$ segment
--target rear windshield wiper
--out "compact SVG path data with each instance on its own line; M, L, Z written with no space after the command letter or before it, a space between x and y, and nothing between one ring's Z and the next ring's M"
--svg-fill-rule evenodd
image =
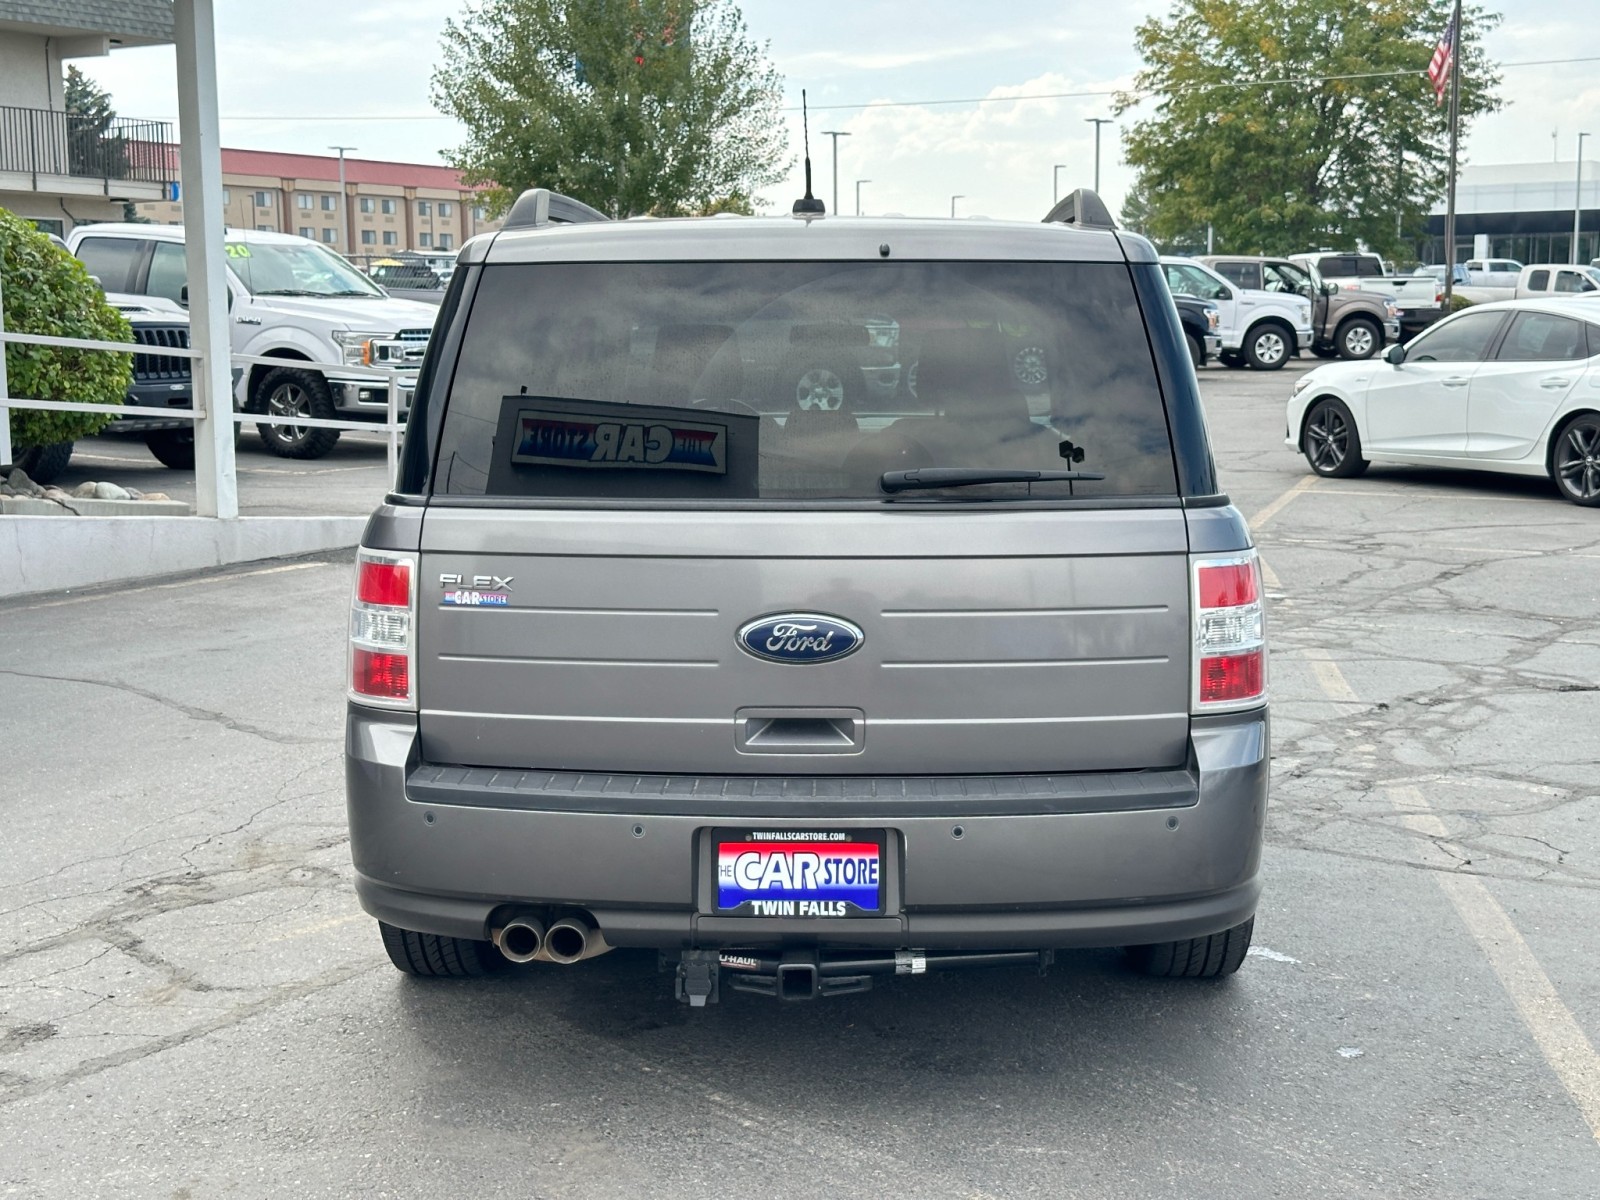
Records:
M1103 481L1106 477L1103 473L1082 471L1059 471L949 467L945 468L924 468L884 472L880 478L880 488L890 494L905 491L1004 483Z

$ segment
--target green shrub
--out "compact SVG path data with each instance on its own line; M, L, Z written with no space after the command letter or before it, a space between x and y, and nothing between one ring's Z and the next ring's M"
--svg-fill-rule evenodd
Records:
M1472 306L1474 302L1453 291L1452 291L1449 311L1452 313L1461 311L1463 309Z
M107 303L102 292L79 261L15 215L0 208L0 283L4 304L4 329L9 332L131 343L132 331L124 317ZM9 395L19 398L113 405L122 404L132 378L131 354L6 343L5 350ZM68 442L96 433L113 419L113 414L10 409L10 430L14 449Z

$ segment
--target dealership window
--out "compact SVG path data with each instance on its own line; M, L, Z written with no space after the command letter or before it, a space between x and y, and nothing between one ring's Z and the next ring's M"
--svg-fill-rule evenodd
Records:
M382 213L386 215L394 215L397 211L397 204L395 199L391 198L385 198L381 200L382 209Z
M276 232L275 227L269 224L256 224L256 230L262 232Z
M322 229L322 241L326 244L333 244L336 239L336 230L331 227Z
M371 214L374 210L374 200L370 197L361 197L359 200L359 212Z
M417 201L417 212L419 216L426 216L430 215L430 203L425 200Z
M432 235L426 231L419 234L419 247L427 249L432 249Z
M254 195L254 202L257 207L272 207L273 201L273 194L269 191L256 191Z
M439 234L439 248L443 250L449 250L453 248L453 235L447 233Z
M298 230L298 235L303 238L310 239L314 239L314 231L312 227L306 226L301 226Z
M311 210L314 205L313 197L309 194L305 193L297 193L296 197L297 207L302 210Z
M472 208L472 213L474 220L481 221L485 219L486 215L486 207L479 205Z
M321 209L326 212L331 212L336 210L336 196L333 194L322 194L320 198L321 204Z
M361 243L364 245L372 245L376 243L376 234L374 230L367 229L361 231Z
M387 246L392 246L397 244L397 235L396 231L386 229L383 233L383 244Z
M444 218L448 218L452 216L453 207L450 202L440 202L438 205L438 215Z

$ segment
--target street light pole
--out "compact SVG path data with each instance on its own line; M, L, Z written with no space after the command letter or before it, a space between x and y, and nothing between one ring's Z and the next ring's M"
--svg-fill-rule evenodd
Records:
M832 162L833 172L832 177L833 207L831 211L838 216L838 138L851 135L848 131L825 130L823 134L832 138Z
M1094 189L1098 195L1100 187L1100 160L1101 138L1101 127L1106 124L1113 123L1107 118L1086 118L1087 122L1094 124L1095 128L1094 179Z
M956 215L956 202L958 199L965 198L964 195L951 195L950 214L951 218L954 219Z
M1059 191L1059 171L1066 168L1067 164L1055 164L1053 168L1053 203L1058 202L1060 198Z
M855 181L856 201L856 210L855 215L859 216L862 215L861 200L861 188L862 184L871 182L871 179L859 179Z
M338 152L339 188L339 200L338 217L341 228L340 235L340 251L347 255L351 253L351 237L346 186L345 153L358 148L353 146L336 145L328 147Z
M1582 159L1583 143L1585 138L1591 135L1587 132L1579 132L1578 137L1576 178L1574 206L1574 221L1570 263L1576 266L1579 262L1579 241L1581 226L1581 192L1583 163Z

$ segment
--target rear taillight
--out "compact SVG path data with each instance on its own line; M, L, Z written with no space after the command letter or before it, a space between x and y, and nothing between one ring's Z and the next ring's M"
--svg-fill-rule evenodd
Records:
M351 697L362 703L401 708L415 708L413 673L415 613L415 561L407 556L363 549L358 551L350 624L349 687Z
M1262 590L1257 556L1253 550L1241 554L1215 558L1197 558L1192 561L1196 631L1193 667L1194 685L1192 710L1196 713L1252 707L1265 701L1267 668Z

